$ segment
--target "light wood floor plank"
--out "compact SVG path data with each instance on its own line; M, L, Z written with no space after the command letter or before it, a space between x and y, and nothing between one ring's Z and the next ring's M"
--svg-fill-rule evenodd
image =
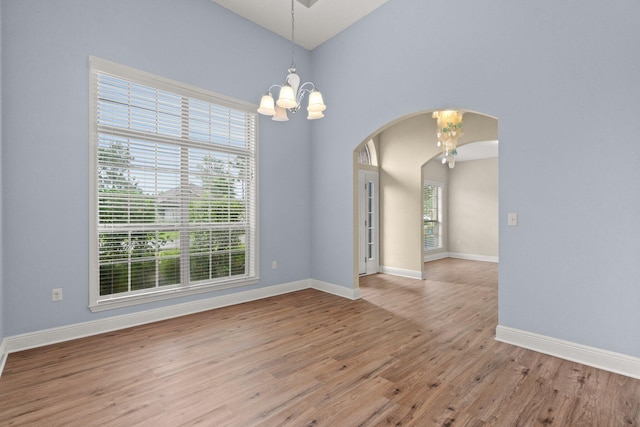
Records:
M381 275L361 277L362 300L352 301L313 290L307 290L9 355L0 384L0 426L379 426L640 426L640 381L494 341L497 318L497 264L447 259L427 264L427 281Z

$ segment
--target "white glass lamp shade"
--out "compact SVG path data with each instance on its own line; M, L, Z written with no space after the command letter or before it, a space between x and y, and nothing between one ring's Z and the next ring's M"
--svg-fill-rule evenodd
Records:
M319 119L324 117L324 115L322 112L322 111L315 112L311 111L308 111L308 115L307 118L308 120L312 120Z
M273 116L277 113L274 108L274 100L270 93L267 93L262 96L259 107L257 112L264 115Z
M323 111L327 108L323 101L322 94L317 90L313 90L309 95L309 104L307 109L309 112L318 113Z
M277 121L288 121L287 110L284 108L277 105L275 107L275 113L272 118L272 120Z
M295 98L295 94L292 87L288 84L286 84L281 87L279 97L276 103L277 106L288 109L290 108L294 108L298 105Z

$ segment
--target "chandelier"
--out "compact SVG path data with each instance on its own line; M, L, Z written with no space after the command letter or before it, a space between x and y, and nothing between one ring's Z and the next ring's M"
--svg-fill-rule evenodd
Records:
M437 146L441 148L442 152L442 164L448 164L449 168L455 167L455 157L457 154L457 145L458 139L464 135L462 117L464 113L459 111L452 110L434 111L432 117L437 120Z
M272 116L272 120L279 121L288 121L287 111L294 113L300 110L303 99L308 93L307 119L312 120L324 117L323 111L326 109L322 96L313 83L307 82L300 84L300 78L296 71L294 56L294 30L295 26L294 13L294 0L291 0L291 52L292 62L285 79L285 83L281 85L274 84L269 89L261 98L260 106L257 111L262 115ZM279 88L279 95L277 101L275 101L271 92L273 88Z

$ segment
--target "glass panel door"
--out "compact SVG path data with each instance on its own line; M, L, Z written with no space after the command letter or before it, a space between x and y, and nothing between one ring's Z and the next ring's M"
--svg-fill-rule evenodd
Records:
M379 265L378 258L379 249L378 244L379 239L378 226L378 196L379 192L378 185L378 172L360 171L359 174L359 243L359 274L361 275L377 273Z

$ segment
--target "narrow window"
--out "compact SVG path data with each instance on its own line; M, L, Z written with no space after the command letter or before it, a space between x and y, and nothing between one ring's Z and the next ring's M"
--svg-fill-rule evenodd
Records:
M375 145L373 140L369 140L365 143L362 146L358 152L358 164L365 165L376 166L378 165L377 161Z
M193 87L96 58L90 58L91 92L91 267L90 306L94 311L178 295L257 282L256 127L256 118L251 106Z
M371 158L368 145L364 144L359 152L358 156L358 160L360 164L369 165L371 165Z
M433 184L425 184L423 191L423 214L424 246L425 250L432 250L442 248L441 233L442 224L440 204L441 202L441 186Z

